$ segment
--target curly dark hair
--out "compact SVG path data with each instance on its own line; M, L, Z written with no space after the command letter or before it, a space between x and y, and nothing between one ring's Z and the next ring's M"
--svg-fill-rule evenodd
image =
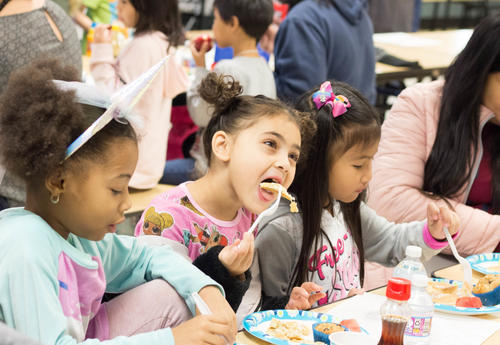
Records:
M272 99L262 95L254 96L241 95L242 88L239 82L229 75L223 75L211 72L202 81L199 88L200 95L207 103L211 104L214 108L213 116L206 127L203 137L203 142L206 156L210 164L212 150L211 143L213 135L220 130L230 133L235 133L240 130L249 126L249 122L251 123L257 119L264 116L272 116L280 114L287 114L296 122L300 130L301 136L301 155L299 161L304 159L307 147L316 130L315 122L311 118L310 113L297 111L278 100Z
M73 67L65 66L55 59L45 59L37 61L12 73L6 88L0 97L0 159L6 169L26 181L31 181L37 178L44 178L64 161L66 149L85 129L103 113L105 109L77 103L73 91L62 91L50 80L78 81L78 73ZM112 139L119 137L125 137L136 141L136 136L130 124L124 124L112 121L95 135L72 156L66 161L71 162L77 162L83 159L99 159Z

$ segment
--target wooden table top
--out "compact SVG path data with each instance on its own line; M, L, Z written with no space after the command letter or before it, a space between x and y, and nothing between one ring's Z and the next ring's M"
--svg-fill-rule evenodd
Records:
M463 271L460 265L456 265L434 272L434 275L441 278L457 280L463 280ZM269 343L261 340L243 331L242 331L237 334L237 342L246 345L264 345ZM498 330L489 337L482 345L496 345L500 344L500 330ZM487 320L492 320L500 323L500 314L495 314L479 315L475 317ZM313 309L317 312L327 312L343 301L339 301L332 304ZM385 293L385 287L370 291L373 293L384 295ZM473 271L473 280L475 281L480 278L483 274Z
M467 29L463 30L421 31L410 33L382 33L374 35L374 46L384 49L387 53L407 61L418 61L423 70L412 70L402 67L397 67L380 63L376 63L376 72L378 80L385 79L398 79L406 77L425 75L431 75L435 77L443 73L465 46L472 34L472 30Z

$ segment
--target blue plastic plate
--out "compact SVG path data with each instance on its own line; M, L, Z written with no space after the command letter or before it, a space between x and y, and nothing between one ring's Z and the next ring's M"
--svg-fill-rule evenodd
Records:
M442 304L435 303L434 305L435 309L441 312L453 314L468 315L479 315L500 312L500 304L493 306L484 306L480 308L475 308L459 307L450 305ZM444 282L448 282L448 283L456 285L460 287L464 284L462 281L451 280L445 279L436 278L432 278L433 281Z
M267 311L257 312L247 316L243 321L243 327L248 333L267 342L278 345L288 345L307 344L276 338L266 333L272 319L276 319L290 321L299 321L302 323L312 325L317 322L329 322L340 323L341 319L336 318L332 315L300 310L271 310ZM308 339L306 339L308 344L314 342L312 328ZM368 333L363 328L362 329L363 332Z
M486 253L480 254L470 256L465 259L471 264L472 269L484 274L500 274L500 262L499 264L500 257L500 253Z

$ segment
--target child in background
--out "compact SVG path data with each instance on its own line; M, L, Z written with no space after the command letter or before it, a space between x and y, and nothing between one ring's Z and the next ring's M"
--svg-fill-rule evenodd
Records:
M0 309L2 318L7 325L44 344L95 344L108 339L107 344L179 344L204 343L210 339L215 344L222 344L219 334L232 341L236 332L234 313L225 300L217 284L170 249L142 246L134 237L113 235L117 224L124 220L124 211L131 206L128 190L128 183L137 162L137 138L127 119L131 120L126 109L116 108L110 121L81 146L74 149L76 140L96 119L102 120L106 106L115 107L91 86L77 82L65 82L78 79L77 71L59 66L53 60L35 64L14 73L0 100L0 134L2 163L11 171L27 181L26 208L12 208L0 212ZM196 312L191 294L198 291L214 314L197 316L186 322ZM105 304L100 303L105 292L123 293Z
M252 263L254 250L253 234L247 233L255 217L272 204L277 195L261 188L259 183L274 181L286 187L290 186L295 174L295 169L303 142L307 142L314 125L307 115L297 112L278 101L262 96L241 96L242 86L231 77L210 72L200 84L200 94L206 102L214 106L214 115L208 124L204 138L204 146L209 165L208 173L197 181L184 183L156 197L146 209L135 229L136 236L152 233L184 244L187 254L201 270L221 284L226 292L226 297L235 311L238 307L251 279L248 269Z
M281 205L273 216L268 217L260 228L255 243L261 268L263 293L269 296L286 296L293 286L298 286L308 279L322 286L327 295L317 303L323 305L362 292L365 259L393 266L403 259L407 245L417 245L422 247L424 260L437 253L447 245L442 228L447 226L451 234L456 234L459 222L456 213L444 207L439 208L433 203L427 204L427 221L398 224L394 224L379 216L364 203L365 190L371 178L372 159L377 150L381 131L378 113L358 91L343 82L326 82L303 95L299 101L297 110L313 112L317 129L302 169L298 172L290 191L296 194L299 205L300 213L291 214L285 205Z
M232 47L234 51L234 58L219 61L212 71L222 75L231 75L239 82L243 89L243 94L253 96L261 94L270 98L276 98L276 91L273 74L264 58L259 55L256 44L272 22L274 13L272 0L214 0L214 20L212 28L215 40L220 48ZM209 104L202 99L199 89L201 81L209 72L206 68L205 55L210 48L209 43L204 42L198 52L194 40L191 44L191 50L196 66L194 73L194 80L187 92L187 102L189 113L194 123L201 128L191 153L193 158L175 160L166 162L164 176L160 182L170 184L178 184L192 179L196 160L196 175L200 176L204 174L208 168L201 137L202 130L206 127L212 116L213 109L209 109Z
M142 117L142 126L138 133L140 138L139 145L139 157L138 164L130 183L131 188L146 189L154 187L162 176L164 170L168 136L171 126L170 119L172 99L187 88L188 80L183 68L174 58L175 46L182 44L184 39L180 16L176 0L120 0L117 7L119 18L127 28L135 28L134 38L121 52L115 62L114 60L110 26L102 25L96 27L94 34L94 41L90 63L91 74L98 86L111 90L115 90L133 81L141 74L169 54L170 58L160 75L154 80L151 87L136 107L136 112Z

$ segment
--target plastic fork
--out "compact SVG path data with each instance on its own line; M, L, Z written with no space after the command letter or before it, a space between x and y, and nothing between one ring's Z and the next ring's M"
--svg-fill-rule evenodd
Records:
M210 309L206 303L197 292L192 292L191 295L194 301L196 306L201 314L204 315L208 315L212 314L212 313ZM231 345L224 336L220 335L226 342L226 345Z
M272 214L277 210L281 197L281 195L283 188L282 184L279 187L278 195L276 199L272 205L261 213L259 215L252 225L249 229L248 232L252 233L258 225L263 218Z
M461 256L459 254L457 250L453 240L447 228L443 226L443 230L445 234L447 240L454 256L457 260L463 267L464 273L464 282L466 282L469 286L469 288L472 288L472 270L469 262Z

